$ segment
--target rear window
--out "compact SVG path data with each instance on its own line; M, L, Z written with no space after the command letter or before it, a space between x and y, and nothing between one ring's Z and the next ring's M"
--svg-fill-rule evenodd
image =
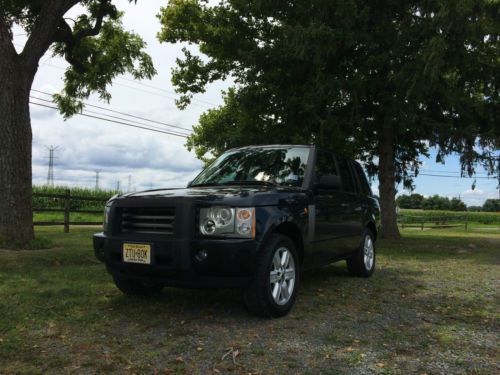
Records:
M371 196L372 196L372 192L365 173L364 172L360 164L356 162L353 162L353 166L356 173L361 191L364 195Z
M338 157L338 163L340 176L342 180L344 191L349 192L355 193L356 192L354 180L348 160L344 158L340 157Z

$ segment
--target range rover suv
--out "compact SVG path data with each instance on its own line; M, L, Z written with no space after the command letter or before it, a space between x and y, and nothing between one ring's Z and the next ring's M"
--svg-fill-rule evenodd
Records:
M373 196L365 174L358 163L312 145L270 145L244 147L227 151L204 170L186 188L153 190L116 196L110 199L106 205L104 217L104 231L94 235L94 251L97 258L104 262L117 287L125 294L148 294L161 291L164 286L195 287L237 287L242 289L245 304L249 311L257 315L271 317L283 316L289 312L296 298L302 271L346 259L349 273L355 276L370 277L375 269L375 247L380 211L378 201Z

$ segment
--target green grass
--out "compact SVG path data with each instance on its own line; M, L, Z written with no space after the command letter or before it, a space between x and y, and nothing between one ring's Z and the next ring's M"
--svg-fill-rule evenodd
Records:
M64 222L64 214L61 212L35 212L33 215L33 221L38 222L42 221L45 222ZM70 213L70 222L102 222L103 218L103 214L98 214L76 213Z
M404 230L402 241L381 241L378 245L378 269L370 280L348 277L343 262L304 275L296 306L286 318L265 321L249 316L242 307L240 293L234 290L202 290L166 288L162 295L149 298L127 298L116 290L104 268L93 256L91 241L92 229L73 228L70 234L64 234L60 227L38 229L38 234L52 242L53 248L48 250L0 251L0 373L144 373L214 373L214 368L221 373L310 374L382 373L387 374L430 373L459 373L490 374L498 371L498 321L500 309L500 234L459 230ZM230 350L236 354L234 363L230 354L222 361L222 356Z

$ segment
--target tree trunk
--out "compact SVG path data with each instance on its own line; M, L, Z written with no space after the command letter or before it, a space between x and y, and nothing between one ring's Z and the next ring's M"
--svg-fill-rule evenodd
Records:
M393 130L388 127L381 130L379 138L379 169L378 173L379 183L379 190L381 209L381 237L391 239L400 239L401 237L397 224L396 205L395 199L396 191L395 159L394 140Z
M32 211L32 167L31 163L32 147L32 136L29 109L29 95L34 74L25 67L17 54L5 54L0 60L0 81L2 85L0 92L0 242L10 247L23 247L34 238Z

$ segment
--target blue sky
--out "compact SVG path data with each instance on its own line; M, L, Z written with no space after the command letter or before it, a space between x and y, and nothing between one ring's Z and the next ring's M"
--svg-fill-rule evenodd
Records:
M468 205L482 205L485 200L489 198L498 198L498 178L488 177L486 170L479 166L476 171L476 179L472 178L461 178L460 173L461 169L458 155L450 155L445 160L445 164L435 163L436 149L431 149L429 158L422 157L423 165L420 171L421 174L415 180L415 188L414 192L427 196L436 194L449 197L459 197ZM400 185L398 188L398 194L411 194L406 190ZM445 175L449 177L426 176L430 174L435 175ZM372 187L376 190L377 181L373 181ZM474 190L471 189L474 181L476 181Z

